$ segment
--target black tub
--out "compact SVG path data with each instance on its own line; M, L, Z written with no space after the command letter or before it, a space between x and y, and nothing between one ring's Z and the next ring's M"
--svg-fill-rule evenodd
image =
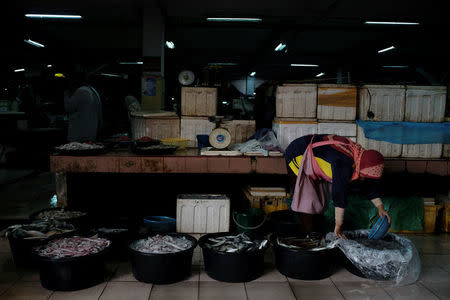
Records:
M132 230L123 226L108 226L110 227L103 227L107 229L115 228L119 228L126 229L126 231L118 232L111 232L105 231L101 228L97 229L96 232L100 238L105 238L111 241L112 243L107 255L108 258L116 260L127 260L129 257L128 245L136 238L137 234Z
M247 253L227 253L215 251L205 246L206 241L210 238L214 238L229 235L233 235L233 233L214 233L212 234L208 234L200 238L199 245L202 248L206 274L212 278L219 281L230 282L247 282L256 279L262 275L264 270L264 256L265 252L268 247L268 243L263 249Z
M291 210L281 210L279 211L275 211L269 214L268 218L271 232L279 236L293 236L298 235L303 233L302 223L301 221L300 214Z
M33 247L38 246L44 244L47 240L37 239L26 239L14 237L11 233L8 238L14 263L16 266L29 268L35 266L35 262L32 257L32 253L31 252Z
M33 249L33 257L39 266L40 276L40 281L43 287L49 290L62 291L71 291L83 289L91 287L103 282L106 278L105 258L111 244L107 248L97 253L84 256L56 259L39 256Z
M278 245L276 236L272 235L271 240L274 250L276 267L280 273L288 277L303 280L319 280L331 276L335 268L336 262L336 249L327 249L316 251L298 249L294 249Z
M81 232L87 232L90 228L90 220L88 214L86 213L85 215L77 217L64 219L57 219L57 220L72 224L73 225ZM32 220L44 220L37 217L41 212L55 210L60 210L63 208L59 207L55 207L57 208L49 208L40 210L31 214L29 218ZM67 208L64 208L65 211L79 211L79 210Z
M174 237L185 237L193 243L192 247L186 250L174 253L160 254L145 253L137 251L129 247L133 274L136 279L142 282L158 284L166 284L178 282L190 276L191 272L192 258L194 249L197 245L197 240L190 235L179 233L173 233L169 234L166 234Z

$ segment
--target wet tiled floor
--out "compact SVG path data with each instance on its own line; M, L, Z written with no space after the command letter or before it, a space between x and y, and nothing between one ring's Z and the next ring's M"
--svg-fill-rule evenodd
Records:
M249 283L227 283L215 281L208 276L202 267L194 267L191 276L183 282L167 285L155 285L138 282L132 275L130 262L107 262L107 268L109 275L105 282L87 289L71 292L59 292L47 290L40 285L38 272L34 270L17 269L12 261L8 241L0 239L0 299L108 299L212 299L216 300L225 299L275 299L279 300L292 299L403 299L411 300L416 299L430 300L437 299L450 299L450 234L407 235L415 244L420 253L422 264L422 272L419 280L413 285L398 287L389 286L384 283L369 280L355 276L344 269L337 270L330 278L317 281L305 281L288 278L276 271L272 252L268 251L266 257L266 267L264 275ZM54 193L54 183L51 173L45 173L7 186L0 186L0 220L7 217L20 218L27 218L31 212L48 206L48 202ZM21 201L11 202L15 199L21 199Z
M339 269L329 278L317 281L305 281L288 278L278 272L273 263L273 254L269 250L266 256L266 267L264 275L252 282L240 283L231 283L219 282L209 277L202 267L193 267L192 275L187 279L178 283L166 285L155 285L138 282L133 276L129 262L107 262L107 269L109 273L108 280L91 288L72 292L48 291L40 285L38 271L18 269L14 266L7 241L1 239L0 246L0 299L150 299L256 299L260 300L267 299L385 299L421 299L425 300L442 299L450 299L450 237L446 234L436 234L434 235L408 235L414 242L421 254L422 266L422 272L420 278L415 284L399 287L390 286L385 283L369 280L355 276L344 269Z

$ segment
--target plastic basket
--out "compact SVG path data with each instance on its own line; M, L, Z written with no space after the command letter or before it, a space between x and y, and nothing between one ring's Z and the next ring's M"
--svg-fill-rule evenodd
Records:
M166 138L164 139L160 139L161 143L165 145L178 146L180 150L186 148L190 140L189 139L175 138Z

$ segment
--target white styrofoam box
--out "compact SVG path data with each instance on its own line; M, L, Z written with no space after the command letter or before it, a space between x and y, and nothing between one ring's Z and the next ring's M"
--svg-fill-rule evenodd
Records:
M405 112L405 87L400 85L363 85L359 91L359 119L364 120L369 120L367 113L370 109L374 114L374 119L371 121L403 121Z
M217 88L201 87L182 87L181 96L181 114L184 116L215 116L217 108Z
M356 86L349 85L329 84L320 84L318 87L317 114L317 119L328 120L355 120L356 116L357 92Z
M364 131L361 126L357 126L357 143L361 144L364 149L371 150L376 150L380 152L384 157L399 157L402 153L402 144L396 144L383 141L379 141L371 139L365 138Z
M309 121L290 121L279 119L275 119L273 123L272 128L275 133L280 144L283 149L286 149L289 144L294 140L300 137L311 134L317 134L318 127L317 122Z
M446 158L450 158L450 144L444 144L443 147L443 157Z
M132 115L133 131L133 138L136 139L146 136L156 139L171 138L179 138L180 134L180 119L177 117L156 117L150 116L143 114L140 115L136 113Z
M185 139L189 139L188 147L197 147L197 135L209 135L215 127L215 123L209 121L207 117L186 117L182 116L180 125L181 131L180 137Z
M443 148L443 144L404 144L403 147L402 153L402 157L413 158L440 158L442 155Z
M230 219L230 200L226 195L206 194L182 194L177 196L177 219L176 217L177 232L190 233L208 233L225 232L229 231Z
M192 265L197 266L203 266L204 264L204 262L202 250L200 246L198 245L194 248L192 260ZM203 236L206 234L189 233L189 235L197 239L197 241Z
M355 122L340 122L342 123L334 122L319 122L318 125L318 134L332 134L349 137L356 137L357 133L357 126Z
M225 128L229 131L232 139L232 143L242 143L247 141L249 137L253 135L255 132L255 121L253 120L233 120L231 121L227 121L222 123L220 127Z
M295 84L290 85L277 86L276 97L276 117L289 118L316 118L317 106L317 84Z
M445 115L445 108L447 93L447 87L443 86L407 86L406 94L405 113L405 121L412 122L443 122Z

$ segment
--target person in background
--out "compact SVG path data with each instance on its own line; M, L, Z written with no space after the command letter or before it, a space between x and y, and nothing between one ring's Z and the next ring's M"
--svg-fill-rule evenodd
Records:
M298 138L290 143L285 152L285 156L291 178L297 176L292 206L292 210L308 214L314 214L314 206L318 203L308 203L313 201L325 203L328 199L319 199L329 197L331 191L331 198L335 208L335 227L334 232L338 237L346 238L342 233L342 228L344 221L344 212L347 205L347 194L352 180L360 183L365 191L368 199L376 206L380 217L386 216L390 223L390 217L384 208L380 195L380 180L382 175L384 164L383 156L375 150L365 150L358 144L344 137L333 135L308 135ZM316 177L315 181L310 179L311 184L301 181L298 176L309 176ZM320 190L320 184L325 184L324 192L315 193ZM302 193L301 189L312 192L313 198L307 193ZM318 213L320 213L320 204L318 207ZM305 168L308 162L310 167ZM306 175L305 171L309 174L313 175Z
M102 106L100 96L96 89L86 82L83 74L76 73L69 78L69 86L75 91L70 94L70 90L65 92L64 101L65 109L69 116L68 139L69 142L81 142L96 141L103 121L102 110Z

